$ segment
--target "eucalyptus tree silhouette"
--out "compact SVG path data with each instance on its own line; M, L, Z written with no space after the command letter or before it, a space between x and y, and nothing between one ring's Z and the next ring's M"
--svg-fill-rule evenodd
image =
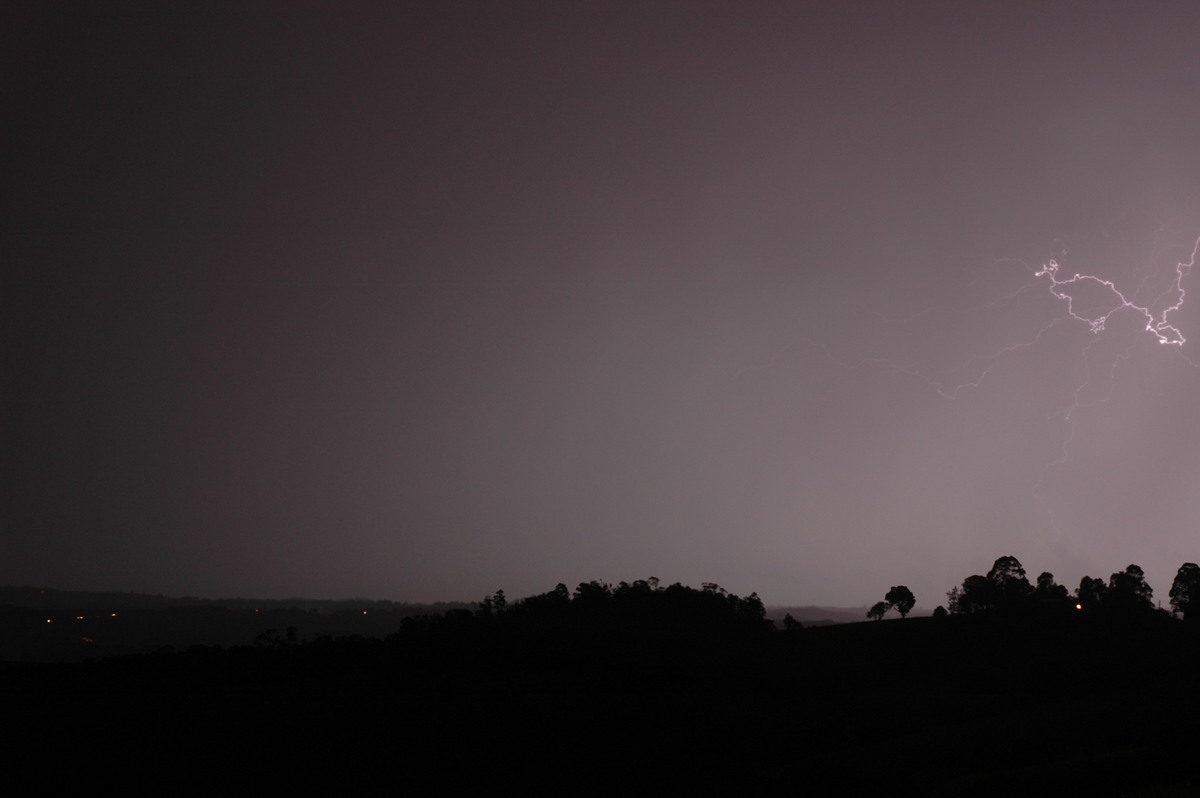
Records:
M1081 580L1075 595L1078 606L1083 610L1093 610L1101 607L1108 588L1102 579L1085 575Z
M1186 621L1196 616L1197 602L1200 602L1200 565L1186 561L1178 570L1169 593L1171 605L1174 611L1182 615Z
M1019 560L1012 556L1005 556L996 560L987 575L988 579L994 586L998 603L1003 606L1012 606L1019 603L1030 595L1033 591L1026 576L1026 572Z
M949 609L950 614L975 614L993 609L996 603L996 591L994 585L987 577L978 574L967 577L963 582L961 588L957 587L951 589L947 594Z
M1122 614L1153 610L1153 591L1145 579L1143 570L1135 564L1130 564L1124 571L1111 574L1104 600L1106 607L1114 612Z
M1053 575L1049 572L1043 572L1037 577L1036 584L1032 594L1037 609L1041 611L1053 611L1058 612L1067 611L1072 605L1067 588L1056 583Z
M949 611L954 614L972 614L989 611L1014 611L1026 608L1034 590L1027 580L1025 569L1017 558L1010 555L997 558L986 576L972 575L963 581L961 588L955 588L948 592Z

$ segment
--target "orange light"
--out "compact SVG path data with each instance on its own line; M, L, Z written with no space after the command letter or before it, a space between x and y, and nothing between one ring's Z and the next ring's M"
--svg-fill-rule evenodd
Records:
M1075 609L1078 610L1082 610L1083 607L1081 603L1077 603L1075 606Z
M46 623L48 623L49 624L55 622L51 619L46 619Z
M75 616L75 619L77 620L81 620L85 617L83 616Z
M363 616L364 615L366 615L369 613L366 611L362 611Z

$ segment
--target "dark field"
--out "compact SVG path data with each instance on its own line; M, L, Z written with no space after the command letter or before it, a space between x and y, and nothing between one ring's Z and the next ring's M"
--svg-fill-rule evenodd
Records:
M5 665L10 760L20 769L30 762L38 782L50 790L87 782L155 785L172 794L218 790L286 792L302 789L427 794L512 790L535 794L738 794L861 795L892 791L921 795L991 795L1038 792L1166 796L1200 795L1194 759L1200 706L1200 637L1195 626L1156 612L1134 620L1082 616L917 618L780 631L755 616L754 601L684 589L675 607L602 605L547 602L411 618L386 639L347 635L289 642L284 629L246 646L205 646L77 663Z

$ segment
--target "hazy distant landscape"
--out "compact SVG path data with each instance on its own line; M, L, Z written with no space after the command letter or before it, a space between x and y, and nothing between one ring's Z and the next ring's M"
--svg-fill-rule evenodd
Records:
M473 608L477 602L451 602L420 604L365 599L319 600L298 598L276 599L208 599L127 593L108 593L0 586L0 662L27 661L36 662L77 661L170 648L180 650L194 645L215 646L249 645L271 631L283 635L290 626L302 642L320 637L358 635L380 639L397 631L403 618ZM781 624L786 614L808 625L862 621L868 607L855 608L805 607L766 607L766 617Z

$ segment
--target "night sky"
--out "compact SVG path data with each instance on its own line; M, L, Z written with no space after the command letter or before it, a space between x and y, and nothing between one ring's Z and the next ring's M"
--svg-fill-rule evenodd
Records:
M1139 563L1163 603L1176 567L1200 558L1200 271L1188 273L1200 229L1200 3L620 2L152 3L5 3L0 11L3 100L3 519L0 584L196 595L473 600L502 587L512 598L593 579L713 582L772 604L866 605L905 583L926 608L945 602L945 590L1008 554L1070 586Z

